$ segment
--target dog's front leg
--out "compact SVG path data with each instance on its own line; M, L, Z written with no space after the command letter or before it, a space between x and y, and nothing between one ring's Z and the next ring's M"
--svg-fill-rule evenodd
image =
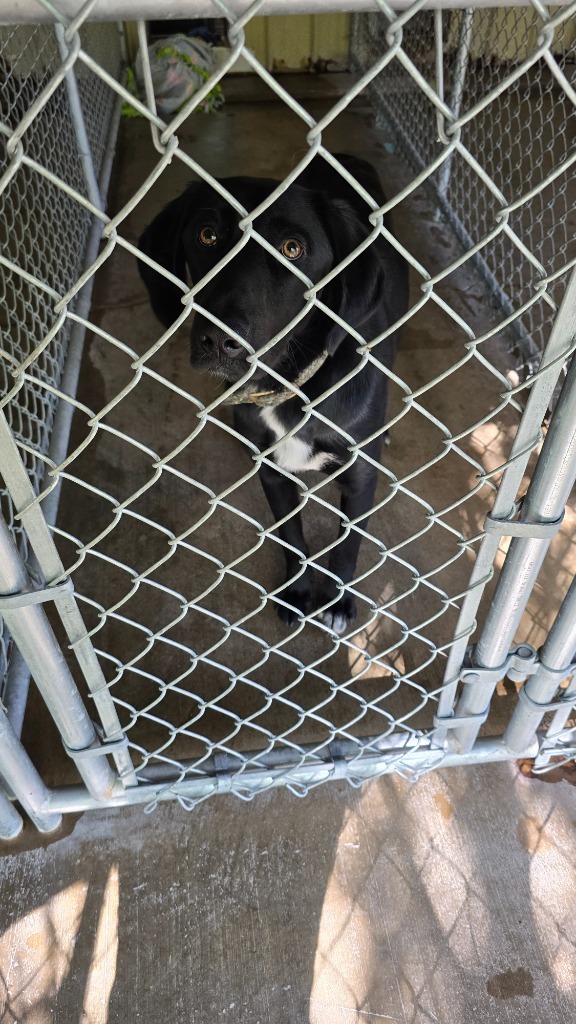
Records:
M355 463L337 479L342 492L341 505L342 518L339 534L343 538L330 550L328 570L344 584L350 583L354 577L362 536L359 530L365 530L374 501L377 482L377 470L360 457ZM330 576L324 575L319 591L317 606L325 610L318 612L318 618L337 633L343 633L356 616L356 606L355 597ZM355 528L346 533L348 521L360 519Z
M308 556L308 551L303 534L300 512L295 512L276 530L287 548L283 546L286 565L286 587L276 596L285 604L278 604L277 610L282 621L291 626L296 624L302 614L307 614L311 606L311 587L312 573L309 567L302 570L301 559ZM267 465L261 465L259 474L262 484L276 523L282 520L301 503L297 484Z

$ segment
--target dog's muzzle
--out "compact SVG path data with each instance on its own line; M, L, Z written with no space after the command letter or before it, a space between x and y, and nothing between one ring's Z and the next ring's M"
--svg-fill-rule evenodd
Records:
M329 352L325 351L318 356L287 388L263 390L251 381L228 397L222 404L226 405L251 404L262 406L276 406L296 396L297 390L313 377L325 362Z
M190 340L191 344L191 361L199 370L210 371L220 376L232 387L235 378L243 377L248 367L242 357L246 356L246 348L227 332L202 318L194 324ZM263 367L258 367L249 381L224 400L224 405L252 404L263 406L276 406L296 396L296 391L312 378L324 363L328 356L328 352L324 351L309 364L298 376L285 387L274 383ZM233 329L241 338L247 334L246 324L233 323ZM264 380L258 379L264 375Z

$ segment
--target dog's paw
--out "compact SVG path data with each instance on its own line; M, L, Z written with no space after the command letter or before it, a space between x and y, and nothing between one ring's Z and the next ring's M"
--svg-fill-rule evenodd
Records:
M311 596L311 587L308 581L304 579L299 579L296 583L287 587L276 595L278 602L283 601L277 605L277 612L282 622L291 627L297 625L302 616L306 615L310 611L312 603Z
M339 597L334 599L332 604L328 607L316 614L316 618L335 633L339 635L343 634L354 620L357 614L355 599L353 595L347 592L343 592ZM329 596L326 595L317 602L322 607L329 600Z

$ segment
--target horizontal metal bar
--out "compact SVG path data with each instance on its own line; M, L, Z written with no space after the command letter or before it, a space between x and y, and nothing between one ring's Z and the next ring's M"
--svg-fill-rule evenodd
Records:
M161 18L168 21L173 19L222 16L222 11L210 0L162 0L161 9L157 0L98 0L89 15L90 21L144 20ZM381 11L375 0L265 0L258 10L258 15L303 14L323 14L339 12L359 13ZM0 9L0 24L51 23L56 20L51 10L44 8L35 0L3 0ZM465 6L472 9L505 7L530 6L529 0L477 0L473 3L463 4L462 0L430 0L422 9L461 9ZM67 22L75 17L83 5L83 0L58 0L58 11ZM227 0L227 9L235 16L243 15L251 5L252 0ZM414 0L392 0L390 6L396 10L407 10ZM561 0L560 6L567 6L570 0Z
M357 760L343 759L322 764L284 765L266 770L261 768L243 771L233 770L213 776L176 781L171 785L168 780L161 782L145 782L113 797L107 802L107 806L124 806L168 800L180 797L195 801L214 794L234 792L235 786L244 795L287 785L307 787L335 779L348 779L357 783L361 777L366 780L398 770L400 754L402 771L416 775L436 767L454 767L513 760L519 758L533 759L538 754L539 744L536 738L520 753L511 753L499 738L479 739L472 751L460 755L422 746L411 749L394 749ZM76 812L102 808L82 785L52 790L50 797L50 808L61 813ZM194 769L194 763L182 763L182 769Z

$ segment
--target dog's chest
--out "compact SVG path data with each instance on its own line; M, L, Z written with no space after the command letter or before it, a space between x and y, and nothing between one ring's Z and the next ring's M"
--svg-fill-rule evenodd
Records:
M273 453L273 458L278 466L292 472L300 472L308 470L321 470L331 458L329 454L322 452L313 453L312 446L296 435L282 440L285 436L285 429L275 412L270 408L262 408L260 412L260 416L266 426L272 433L276 441L279 441Z

